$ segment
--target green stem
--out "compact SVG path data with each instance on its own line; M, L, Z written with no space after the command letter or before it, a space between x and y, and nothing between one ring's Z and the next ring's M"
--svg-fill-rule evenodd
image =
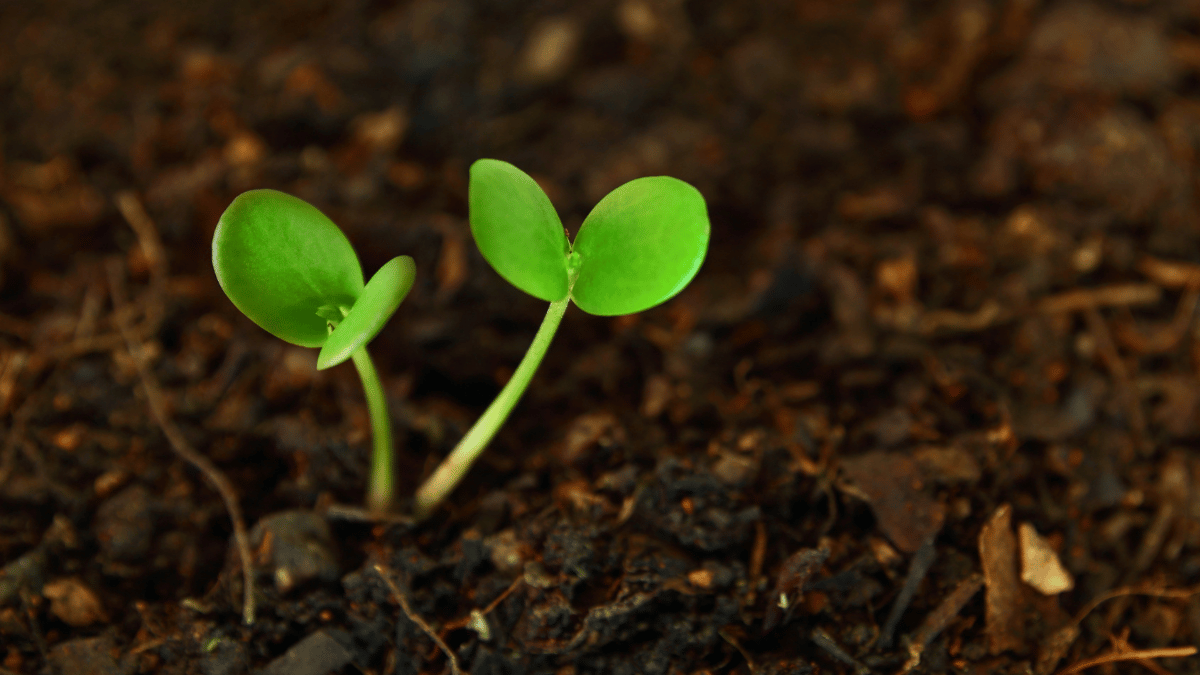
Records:
M386 396L377 372L364 345L353 352L351 357L362 381L373 433L373 448L366 504L369 511L382 513L387 511L392 507L394 488L394 477L391 423L387 408Z
M551 304L539 329L530 347L510 379L493 402L442 463L418 490L415 496L414 513L418 519L425 517L453 490L498 431L528 386L551 342L570 301L569 292L567 297Z

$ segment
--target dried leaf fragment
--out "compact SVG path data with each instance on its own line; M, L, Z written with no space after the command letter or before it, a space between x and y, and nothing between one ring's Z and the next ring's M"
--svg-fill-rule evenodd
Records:
M1019 536L1022 566L1021 580L1045 595L1053 595L1070 590L1074 587L1073 577L1063 566L1056 552L1047 539L1041 536L1031 523L1020 523Z
M903 552L914 553L923 543L941 529L945 516L945 506L928 495L924 490L925 476L910 456L877 451L842 460L842 470L852 485L846 486L863 497L869 503L884 534Z

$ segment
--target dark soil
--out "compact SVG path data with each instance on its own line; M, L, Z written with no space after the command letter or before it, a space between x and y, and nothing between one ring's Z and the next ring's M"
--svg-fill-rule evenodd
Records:
M1189 646L1200 643L1200 215L1200 4L1182 1L657 0L509 3L492 0L209 2L45 0L4 3L0 28L0 674L442 673L513 674L1056 673L1108 658L1102 672L1200 673ZM334 507L362 502L371 432L354 368L315 371L315 351L283 345L241 316L217 287L208 248L218 215L239 191L271 186L312 201L345 229L369 274L397 254L416 258L418 284L372 347L394 415L402 494L409 496L476 418L520 361L546 306L506 285L477 254L466 221L466 169L479 156L509 160L540 180L572 231L599 197L632 177L666 174L691 182L707 197L713 228L711 252L695 281L673 301L639 315L605 320L571 309L529 393L450 502L423 524L361 521ZM229 512L209 479L171 449L174 430L228 478L250 529L259 605L253 625L242 623L242 576Z

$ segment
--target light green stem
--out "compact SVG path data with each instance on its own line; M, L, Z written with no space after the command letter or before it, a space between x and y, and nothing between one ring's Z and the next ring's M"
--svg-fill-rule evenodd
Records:
M414 513L418 520L428 515L457 485L500 428L528 386L551 342L570 301L569 292L567 297L551 304L539 329L530 347L510 379L493 402L442 463L418 490L415 496Z
M381 513L390 510L393 501L394 485L394 465L392 447L392 432L390 419L387 408L386 396L377 372L364 345L353 352L351 357L363 384L373 435L373 448L366 504L369 511Z

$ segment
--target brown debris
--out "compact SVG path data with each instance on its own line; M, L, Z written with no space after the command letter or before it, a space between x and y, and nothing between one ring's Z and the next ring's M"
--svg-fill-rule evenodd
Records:
M438 282L437 297L440 302L445 302L454 297L457 292L468 279L467 244L463 226L448 217L438 217L433 219L433 223L442 237L442 243L435 272L435 276Z
M941 484L962 483L971 484L977 482L982 476L982 469L974 455L965 448L955 444L944 447L928 445L916 448L913 452L913 459L920 466L921 470L931 481Z
M816 549L802 549L791 555L785 560L776 580L773 591L768 595L769 604L763 622L763 631L771 631L790 615L792 609L801 599L804 585L812 574L819 570L829 557L831 552L828 546Z
M1146 422L1140 399L1133 387L1127 365L1118 353L1106 323L1094 305L1083 312L1100 356L1112 376L1125 411L1135 447L1144 454L1150 452L1146 435Z
M569 465L585 460L589 454L610 446L624 442L626 433L620 422L611 412L596 412L579 416L572 423L564 439L560 459L564 464Z
M1070 675L1097 666L1126 661L1137 661L1142 662L1162 658L1180 658L1194 655L1198 652L1196 647L1179 647L1175 648L1164 648L1137 650L1119 648L1110 653L1080 661L1060 671L1057 675Z
M60 227L87 227L96 223L102 215L105 203L102 194L84 179L72 160L62 155L41 164L10 164L7 180L0 180L0 194L15 210L20 224L33 234L43 236Z
M461 671L455 654L421 616L413 612L406 594L392 578L392 571L377 562L373 567L375 571L384 582L392 593L393 597L399 605L407 618L418 626L438 647L446 657L452 675L460 675Z
M1037 305L1037 311L1049 314L1084 311L1101 307L1113 307L1147 305L1159 303L1163 291L1158 285L1131 283L1093 288L1080 288L1045 297Z
M909 672L919 665L922 653L929 643L947 627L952 620L958 616L964 606L978 591L983 585L983 577L978 574L973 574L958 583L955 587L930 614L928 614L912 638L908 647L909 659L905 664L902 672Z
M990 652L994 655L1009 650L1020 650L1025 645L1021 627L1021 590L1018 580L1016 539L1011 528L1011 507L1005 503L996 510L981 532L979 539L979 552L986 590L986 626Z
M50 581L43 586L42 595L50 601L50 611L61 620L71 626L82 627L108 621L108 617L98 596L83 581L76 577L68 577Z
M902 551L912 553L941 529L945 515L944 506L927 495L924 487L926 478L911 458L903 454L875 451L860 456L841 459L841 468L850 484L845 486L864 498L871 506L883 533Z
M627 0L521 13L462 0L251 7L217 1L210 16L114 0L82 13L51 0L0 13L7 111L0 167L0 672L281 672L303 665L415 672L461 671L783 673L932 671L1050 675L1058 668L1186 670L1192 662L1157 661L1200 636L1200 596L1184 584L1200 549L1199 464L1189 451L1200 431L1200 215L1196 208L1200 105L1191 95L1200 55L1186 7L1138 0L727 3ZM571 310L533 386L445 510L421 523L337 504L361 492L369 425L353 369L314 370L312 349L283 345L238 314L213 279L207 244L219 214L241 189L276 187L314 202L344 228L367 268L405 252L423 269L402 313L372 346L393 407L400 492L436 464L520 358L543 310L489 271L469 236L468 166L479 156L502 157L531 172L572 234L606 191L637 176L677 175L708 199L713 243L694 283L659 309L605 320ZM331 523L348 555L315 566L286 565L256 598L274 605L251 627L237 625L239 575L219 565L236 512L160 445L191 443L255 516L298 508ZM324 542L275 532L256 543L262 560ZM88 527L71 547L45 527L51 518ZM71 614L67 600L91 596L106 614ZM1097 597L1071 621L1063 612L1086 590ZM371 568L387 559L399 596ZM176 586L185 605L151 591ZM122 598L95 584L116 579Z
M213 485L221 497L233 525L235 542L241 563L243 587L243 619L247 625L254 624L255 614L254 579L248 537L235 492L225 475L216 468L208 458L197 453L169 417L160 388L152 372L138 355L141 351L132 330L128 325L125 313L127 309L122 270L116 261L111 261L108 270L109 287L117 317L117 324L129 355L134 361L153 416L174 450L179 456L199 470Z
M1147 255L1141 257L1138 263L1138 270L1151 279L1154 283L1167 288L1191 288L1200 287L1200 265L1184 261L1169 260Z

